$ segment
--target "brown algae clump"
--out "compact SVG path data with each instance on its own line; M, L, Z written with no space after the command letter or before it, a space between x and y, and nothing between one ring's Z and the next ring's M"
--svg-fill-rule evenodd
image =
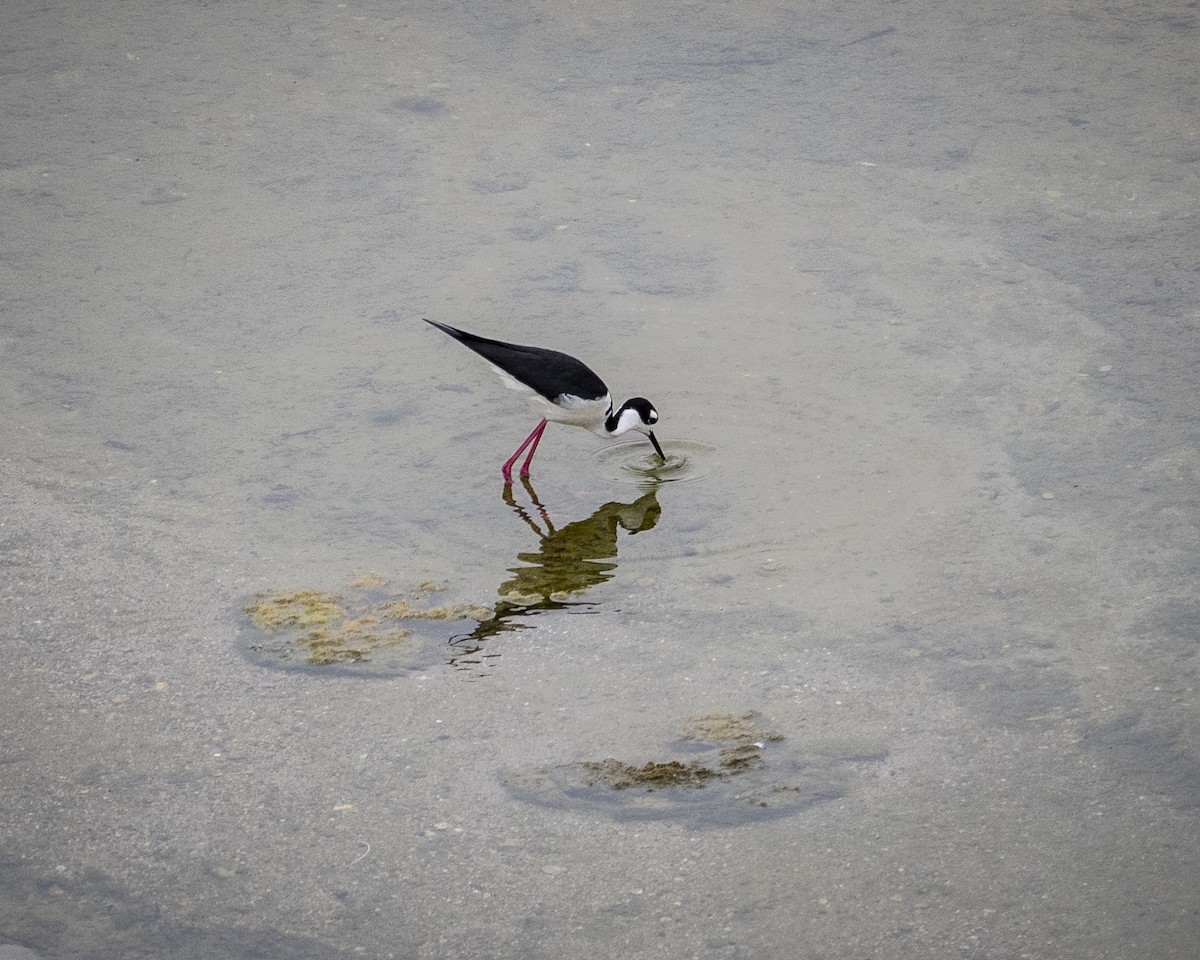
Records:
M684 741L697 741L711 743L727 743L748 744L756 742L779 742L784 738L776 732L759 730L756 721L759 715L753 711L742 714L714 714L691 718L679 738Z
M244 609L256 627L265 630L272 631L287 627L313 627L322 625L346 616L337 596L314 589L301 589L277 594L258 594L255 602Z
M757 724L759 715L753 711L742 714L713 714L690 718L679 737L680 742L703 743L720 746L714 767L694 761L671 760L664 762L648 762L642 765L630 764L611 758L598 762L582 763L588 785L603 785L615 790L639 788L650 791L679 787L699 788L712 781L723 781L765 766L764 751L766 742L776 742L784 739L780 734L760 729Z
M743 773L764 763L762 755L762 747L757 743L746 743L733 747L729 747L721 750L719 754L721 767L727 774L732 775Z
M615 759L610 758L600 762L590 762L582 765L590 777L590 785L604 784L615 790L642 788L648 791L680 786L699 787L709 780L725 776L722 772L692 762L686 763L676 760L663 763L648 762L641 766L624 763Z
M746 772L762 764L761 748L754 743L721 750L718 770L694 761L688 762L673 760L662 762L649 761L642 765L628 764L612 758L597 762L588 762L581 765L587 773L587 785L604 785L616 790L640 788L649 791L681 787L698 788L713 780L723 780Z

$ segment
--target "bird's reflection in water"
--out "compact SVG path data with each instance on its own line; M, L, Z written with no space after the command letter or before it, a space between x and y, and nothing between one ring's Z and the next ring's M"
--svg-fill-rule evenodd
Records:
M530 499L530 509L515 501L512 485L504 485L502 499L538 537L538 549L516 554L522 565L509 569L511 576L498 587L499 598L491 617L481 622L471 633L451 640L455 650L450 663L460 668L475 669L483 662L483 642L506 630L523 628L512 620L546 611L591 606L579 595L613 577L616 566L618 531L622 529L631 535L653 529L662 513L654 487L631 503L609 502L599 507L590 517L556 528L529 481L525 477L520 481Z

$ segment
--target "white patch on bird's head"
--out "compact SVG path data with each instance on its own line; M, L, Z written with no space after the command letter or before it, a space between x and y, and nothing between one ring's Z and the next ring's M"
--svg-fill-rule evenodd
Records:
M651 426L657 422L659 418L656 410L645 398L633 398L626 401L618 411L608 417L605 426L605 431L610 435L616 437L633 430L646 434Z

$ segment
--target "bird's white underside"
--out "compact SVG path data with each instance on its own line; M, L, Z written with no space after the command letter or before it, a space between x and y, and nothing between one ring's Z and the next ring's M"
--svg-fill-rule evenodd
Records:
M489 367L498 375L505 386L521 395L536 409L539 415L550 421L586 428L603 436L610 436L603 427L611 407L611 397L607 394L596 401L566 396L561 397L558 403L551 402L495 365L488 363Z

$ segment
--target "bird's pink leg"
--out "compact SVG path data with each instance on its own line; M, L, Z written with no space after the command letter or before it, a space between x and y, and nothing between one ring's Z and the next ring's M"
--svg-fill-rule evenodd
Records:
M502 466L502 473L506 483L512 483L511 469L516 460L532 441L534 451L547 424L547 420L543 419L525 439L510 458ZM521 476L528 476L528 466L533 454L532 449L522 469Z
M538 446L543 433L547 425L547 421L544 418L536 430L536 436L520 471L520 477L524 478L528 478L530 474L530 464Z

